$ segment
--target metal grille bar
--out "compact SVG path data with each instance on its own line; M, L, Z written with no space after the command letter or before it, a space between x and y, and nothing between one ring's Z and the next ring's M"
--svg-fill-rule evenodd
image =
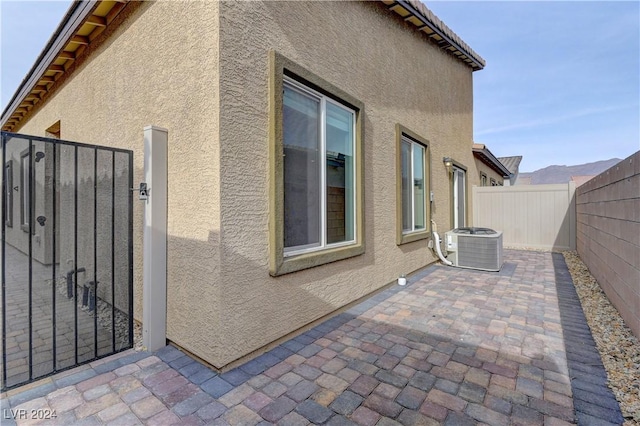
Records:
M2 345L0 389L4 391L47 376L133 347L133 197L130 189L133 185L133 152L128 150L41 137L2 132L2 240L1 245ZM9 187L7 173L21 173L20 185ZM9 218L20 215L20 207L23 211L20 226L12 226ZM26 157L21 167L7 167L8 163L19 161L21 153ZM127 251L120 255L114 245L123 243L126 238ZM21 195L19 203L8 203L15 193Z
M5 245L6 237L6 214L7 194L6 188L7 182L5 176L3 176L3 181L2 212L2 257L1 261L2 267L1 275L2 301L3 306L2 307L2 380L1 385L3 390L6 386L7 375L6 342L6 313L5 304L6 274L5 257L6 249ZM6 167L6 145L5 140L6 136L2 133L2 160L3 168Z

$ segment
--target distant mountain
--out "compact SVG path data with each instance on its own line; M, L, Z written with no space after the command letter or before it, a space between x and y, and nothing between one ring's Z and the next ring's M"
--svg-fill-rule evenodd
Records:
M601 173L621 161L621 159L613 158L612 159L572 166L558 165L553 165L531 172L523 173L519 173L518 181L525 181L530 178L530 184L549 184L566 183L570 181L572 176L576 176L597 175Z

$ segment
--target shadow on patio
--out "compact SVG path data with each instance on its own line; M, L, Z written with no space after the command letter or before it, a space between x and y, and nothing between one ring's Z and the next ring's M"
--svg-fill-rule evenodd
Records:
M91 364L89 369L55 378L38 388L10 394L8 406L58 409L59 418L68 423L81 420L104 423L128 420L152 425L156 422L206 424L398 424L566 424L578 422L620 423L619 409L601 406L611 395L606 387L594 387L604 381L590 370L599 371L590 336L577 298L570 298L571 283L561 254L506 250L506 263L500 274L431 265L415 275L406 287L394 286L231 371L219 374L170 345L155 354L135 353ZM62 394L75 398L77 405L61 405ZM588 401L594 395L600 402Z

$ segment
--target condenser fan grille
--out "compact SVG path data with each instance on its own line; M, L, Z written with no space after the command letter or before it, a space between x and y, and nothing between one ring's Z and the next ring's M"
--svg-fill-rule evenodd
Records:
M503 247L502 232L484 228L458 228L446 233L446 247L449 254L447 258L454 266L489 271L499 271L503 263Z
M458 235L458 262L459 266L471 268L498 271L502 264L502 235L501 233L491 237L483 237L462 235Z

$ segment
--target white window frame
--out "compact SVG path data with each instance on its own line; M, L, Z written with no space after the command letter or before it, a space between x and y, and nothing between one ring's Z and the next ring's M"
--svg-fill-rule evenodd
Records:
M404 134L401 135L401 144L407 141L410 145L410 182L412 189L415 181L414 158L414 145L419 146L422 150L423 162L422 160L423 168L422 173L423 187L425 199L428 197L426 185L426 153L427 147L424 145L412 139ZM418 232L424 232L427 228L427 210L425 206L424 210L424 221L425 225L424 228L416 229L415 224L415 201L414 190L410 191L411 197L411 230L402 230L402 235L407 235Z
M467 195L466 180L466 170L460 167L454 165L453 168L453 210L454 228L457 228L466 226L467 206L466 199ZM462 203L464 217L460 218L460 203ZM463 198L459 197L459 186L462 185ZM463 174L461 177L459 173Z
M357 196L356 192L358 187L356 180L357 160L356 151L357 147L356 140L356 111L337 101L310 88L287 76L283 77L283 88L285 87L320 100L320 158L321 166L320 179L322 186L320 193L320 240L319 244L289 247L283 247L283 257L288 257L356 244L358 239L357 218ZM352 216L353 229L353 239L336 243L327 244L326 189L327 191L326 178L326 103L330 103L350 112L352 115L352 133L353 137L351 146L353 155L352 180L353 184L351 205L353 206Z
M488 179L487 175L483 172L481 172L480 175L480 182L482 187L483 187L487 186L488 180Z

